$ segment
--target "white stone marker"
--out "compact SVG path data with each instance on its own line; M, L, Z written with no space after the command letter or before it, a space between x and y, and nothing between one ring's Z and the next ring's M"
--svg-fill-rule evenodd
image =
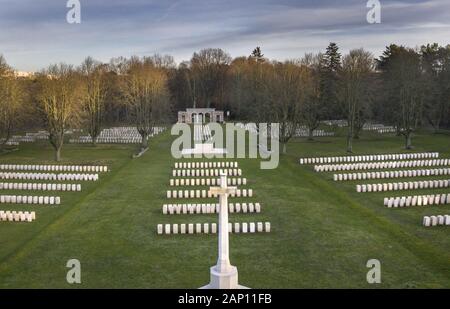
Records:
M431 226L436 226L438 222L437 220L437 216L430 216L431 222Z
M263 232L263 223L261 222L257 222L257 232Z
M220 187L211 187L209 191L216 196L219 196L219 216L218 239L218 257L217 264L210 268L210 283L202 288L205 289L231 289L246 288L238 284L238 272L236 267L231 265L229 258L229 237L228 206L228 195L236 192L236 187L227 187L227 178L226 174L223 170L220 174L221 183Z
M450 215L445 215L445 225L450 225Z

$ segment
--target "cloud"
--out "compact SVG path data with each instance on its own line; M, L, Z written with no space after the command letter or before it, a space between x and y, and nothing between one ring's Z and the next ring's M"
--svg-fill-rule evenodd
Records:
M382 1L382 25L369 25L366 21L366 0L328 0L324 1L310 0L230 0L226 1L212 0L121 0L102 1L98 0L80 0L82 7L82 23L78 25L67 25L65 18L67 10L65 0L3 0L0 5L0 50L11 64L21 70L37 70L51 63L63 61L76 64L89 54L104 62L115 56L146 55L157 53L168 53L174 55L177 61L188 60L194 51L208 47L222 47L234 56L247 55L256 45L260 45L267 57L283 59L300 57L306 52L318 52L323 50L330 41L335 41L346 51L352 48L364 47L375 53L380 53L388 43L395 42L412 46L435 41L445 45L450 31L450 3L446 0Z

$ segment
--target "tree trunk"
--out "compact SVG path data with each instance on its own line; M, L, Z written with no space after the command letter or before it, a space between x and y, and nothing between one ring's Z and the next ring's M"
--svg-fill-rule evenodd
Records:
M350 132L347 137L347 152L352 153L353 153L352 143L353 141L353 133Z
M440 124L438 122L434 127L434 132L435 134L439 133L440 128Z
M286 143L283 143L283 154L286 154L287 152L287 147Z
M412 145L411 140L412 136L411 132L407 132L405 135L405 149L412 149Z
M314 140L313 135L314 130L310 128L309 129L308 136L308 140L310 141Z
M141 137L142 135L142 139L141 148L142 150L148 148L148 138L147 140L148 134L142 134Z
M55 161L58 162L61 160L61 147L57 147L55 150Z

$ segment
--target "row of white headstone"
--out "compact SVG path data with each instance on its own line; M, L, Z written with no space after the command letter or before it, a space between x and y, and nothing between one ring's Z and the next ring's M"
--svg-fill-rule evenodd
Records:
M142 143L142 137L136 127L114 127L102 130L96 140L97 143L113 143L111 144L120 143L127 144ZM92 137L88 135L70 139L69 143L92 143ZM152 127L152 133L146 138L150 138L157 135L162 132L167 128L163 127Z
M15 135L10 138L6 144L9 145L14 145L16 146L23 142L31 143L32 142L36 142L37 140L41 140L48 139L49 136L47 132L43 132L41 131L37 133L28 133L24 136L19 135ZM4 139L0 139L3 141L4 143Z
M99 136L104 137L140 137L139 131L138 131L137 127L129 126L127 127L116 127L106 128L102 130ZM153 129L154 133L158 133L163 131L165 129L161 127L153 127Z
M379 128L381 129L377 129L376 132L380 134L391 133L397 132L396 131L396 129L394 128Z
M226 173L228 177L229 176L242 176L242 171L243 170L234 168L235 169L177 169L172 171L172 176L175 177L205 177L214 176L218 177L221 173L222 171Z
M371 124L367 123L365 124L364 124L362 129L365 131L375 131L378 133L387 133L396 132L396 128L392 126L386 126L382 124Z
M196 204L163 204L163 214L204 214L219 213L219 203L214 204L204 203L200 203ZM261 213L261 207L260 203L229 203L229 213Z
M391 208L417 206L437 205L441 205L450 204L450 194L444 194L426 195L408 196L384 198L384 206Z
M412 167L435 166L443 166L450 165L450 159L434 159L430 160L424 160L402 161L390 161L384 162L364 163L344 164L316 165L314 167L315 172L324 172L354 170L381 169L403 168Z
M16 141L12 141L10 140L6 142L5 145L10 146L19 146L20 143ZM3 138L2 140L0 140L2 142L4 142Z
M21 222L31 222L35 220L36 219L36 215L34 211L30 212L26 211L25 212L21 211L0 211L0 221Z
M56 197L52 196L37 196L5 195L0 195L0 203L4 203L9 204L7 203L18 204L36 204L55 205L59 205L61 202L61 198L57 196Z
M416 153L394 154L368 155L352 156L342 156L324 157L302 158L299 159L299 163L303 165L304 164L330 163L353 162L361 162L378 161L399 160L422 159L439 158L439 152L427 152L425 153Z
M46 183L0 183L0 190L27 190L50 191L81 191L81 184L67 184L63 183L63 184L58 183L58 184L52 183L54 184Z
M194 128L194 141L197 142L202 142L203 138L203 125L195 125Z
M371 192L395 191L400 190L410 190L440 188L446 188L450 186L450 180L431 180L427 181L422 181L406 182L375 184L368 184L356 185L356 190L358 193Z
M256 124L252 123L251 124L249 123L245 124L241 123L236 123L234 124L236 128L240 128L256 134L258 133L258 128L257 130Z
M107 128L102 130L99 136L102 137L137 137L141 136L138 131L136 127L113 127L111 128ZM154 134L158 134L162 132L167 128L163 127L153 127L152 129L152 133Z
M98 174L66 174L44 173L18 173L0 172L0 179L7 179L30 180L47 180L68 181L98 181L99 177Z
M450 215L440 215L434 216L424 216L423 219L423 226L428 227L432 226L445 225L449 226L450 224Z
M319 130L313 130L312 135L314 137L324 137L333 136L336 134L333 132L327 132L321 129ZM309 131L304 129L297 129L294 135L296 137L309 137Z
M96 141L96 143L101 144L138 144L142 142L142 137L138 136L140 137L98 137ZM92 143L92 138L89 136L81 136L77 138L73 138L69 140L69 143L80 144L88 144Z
M237 161L231 162L233 161L225 161L219 162L216 161L212 162L175 162L175 168L178 169L182 169L201 168L201 169L208 168L236 168L238 167L238 163Z
M25 136L15 135L10 138L10 141L20 143L26 143L35 142L35 138L32 136Z
M195 126L194 124L194 140L195 142L199 142L208 141L212 139L212 134L209 125L200 125L196 124Z
M208 141L212 140L212 133L209 125L203 125L203 141Z
M220 178L211 178L213 179L207 178L196 178L186 179L182 178L180 179L170 179L169 183L171 187L172 186L213 186L220 185ZM230 185L236 186L237 185L246 185L247 183L247 179L245 178L227 178L227 184Z
M167 193L167 198L210 198L217 197L208 190L168 190ZM229 195L232 197L252 197L253 195L253 190L251 189L237 189L235 193Z
M157 224L157 234L160 235L164 234L168 235L173 234L217 234L217 223L197 223L195 224L191 223L189 224ZM237 234L242 233L270 232L271 229L270 222L251 222L249 223L245 222L240 223L229 223L229 232Z
M341 119L337 120L325 120L320 122L328 126L346 127L348 126L348 121L346 120Z
M333 181L361 180L376 179L397 178L412 177L435 176L446 175L450 175L450 168L439 168L437 169L431 169L409 170L383 171L371 172L353 173L333 174Z
M63 165L32 165L10 164L0 164L0 170L10 170L33 171L62 171L67 172L65 171L74 172L108 172L108 166L97 166Z
M27 131L26 136L30 136L34 138L36 140L48 140L49 138L49 134L48 132L44 130L41 130L37 132L28 132Z

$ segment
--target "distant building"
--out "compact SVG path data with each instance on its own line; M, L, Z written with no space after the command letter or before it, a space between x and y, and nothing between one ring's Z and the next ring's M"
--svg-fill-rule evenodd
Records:
M189 124L196 123L202 123L213 122L224 123L224 111L217 111L213 108L187 108L186 111L178 111L178 123L185 123Z

